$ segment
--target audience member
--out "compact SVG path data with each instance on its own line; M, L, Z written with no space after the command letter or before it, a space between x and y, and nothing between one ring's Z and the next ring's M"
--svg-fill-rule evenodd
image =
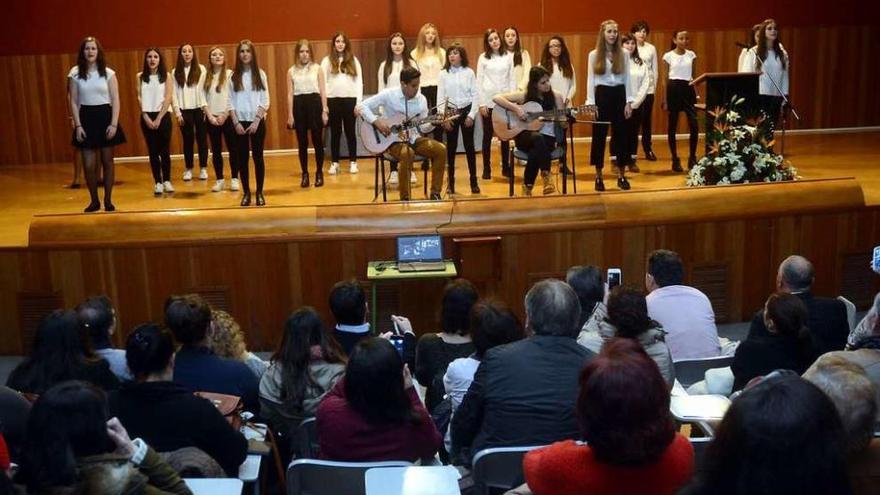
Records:
M90 297L76 307L76 312L81 324L86 328L95 354L104 359L109 363L111 371L121 380L125 381L133 379L126 366L125 351L113 348L111 338L116 329L116 312L110 300L106 295Z
M35 335L31 354L13 370L7 381L7 386L22 393L39 395L57 383L68 380L78 379L87 381L106 390L118 389L119 381L111 371L108 362L94 354L84 327L80 324L75 311L55 310L41 320Z
M209 334L209 346L214 353L220 357L240 361L247 365L258 378L262 377L267 368L268 364L258 356L247 350L244 335L239 324L228 312L220 310L212 310L212 330Z
M753 378L764 375L776 369L789 369L801 375L811 362L812 351L809 334L806 328L807 318L807 308L799 298L787 293L781 292L770 295L766 302L762 313L767 331L766 335L750 336L738 346L731 367L734 377L733 390L741 390Z
M318 313L312 307L303 307L292 313L285 323L281 342L271 359L269 367L260 382L260 399L262 415L274 428L293 439L297 428L303 419L314 416L320 401L344 373L346 360L342 350L330 334L326 331Z
M354 346L361 340L372 337L370 326L367 322L367 304L365 291L356 280L340 281L332 288L329 298L329 306L336 322L334 336L348 356L351 352Z
M181 346L175 357L174 381L187 387L192 391L212 392L237 396L241 398L247 411L259 412L258 391L259 379L243 362L218 357L208 346L211 327L211 309L199 295L192 294L180 296L172 296L167 299L165 305L165 323Z
M110 394L108 400L111 414L117 417L129 433L142 438L159 452L169 452L190 447L198 448L215 460L228 476L237 477L239 465L245 460L248 448L246 440L242 434L234 429L210 401L196 396L185 387L172 381L175 366L173 338L170 332L154 324L144 324L137 327L128 337L126 347L128 367L135 378L135 383L125 383L121 389Z
M669 410L670 398L666 384L656 365L639 344L631 339L610 339L603 347L598 357L589 363L580 374L580 387L577 402L577 411L585 443L570 440L562 441L526 454L523 464L527 485L516 489L515 493L533 493L537 495L597 494L672 494L691 479L693 468L693 449L688 440L676 432Z
M370 461L399 460L412 461L433 457L442 445L442 439L430 416L422 404L414 388L409 370L392 344L383 338L371 338L359 342L352 351L344 376L323 399L317 409L317 430L322 458L341 461Z
M814 296L811 291L814 280L814 270L812 264L803 256L791 255L780 264L777 274L777 291L793 294L802 300L806 306L808 314L807 326L811 335L812 344L814 353L812 357L814 359L827 352L845 349L849 332L849 327L846 307L843 302L836 299ZM766 336L768 332L764 320L762 311L758 311L753 318L749 331L749 337Z
M557 280L544 280L534 285L525 296L526 326L532 337L489 350L480 364L470 387L452 420L451 428L453 455L459 461L467 461L479 450L492 447L547 444L555 441L577 438L579 434L575 412L579 370L595 355L575 342L579 331L580 308L576 294L567 284Z
M862 368L877 390L876 401L880 406L880 328L874 330L875 334L865 336L858 340L852 350L842 351L835 351L822 355L839 357L857 365ZM880 422L880 411L878 411L878 422Z
M24 450L21 476L27 485L28 493L45 495L56 494L100 494L161 493L189 495L191 491L173 469L151 448L139 438L132 440L118 419L109 417L104 392L90 384L78 381L70 381L57 384L46 391L35 403L27 424L27 442Z
M850 333L847 340L846 349L851 350L856 347L860 340L870 337L880 335L880 308L880 293L877 293L874 298L872 306L862 319Z
M705 458L693 483L683 491L682 495L777 495L781 494L822 495L851 493L846 464L846 438L840 418L831 400L814 385L793 374L784 373L777 376L768 377L747 389L733 401L705 454Z
M681 258L677 253L667 250L655 250L649 257L645 282L646 288L649 293L646 298L649 317L660 324L667 333L666 342L674 360L706 358L719 356L722 351L716 329L714 311L708 297L696 288L684 285L684 270Z
M475 351L470 332L470 312L479 297L475 286L465 279L457 279L448 283L444 290L441 308L441 332L422 335L418 340L415 363L415 376L419 383L426 388L425 403L428 410L432 411L443 398L444 389L442 380L448 366L453 360L471 355Z
M6 386L0 386L0 432L6 440L9 453L13 462L19 462L20 453L24 440L26 422L31 408L31 403L18 392Z
M574 266L567 271L566 282L575 292L578 298L580 306L579 326L581 330L577 340L582 345L596 352L601 347L602 337L612 337L615 329L606 321L607 309L604 301L606 293L605 286L602 280L601 272L596 266Z

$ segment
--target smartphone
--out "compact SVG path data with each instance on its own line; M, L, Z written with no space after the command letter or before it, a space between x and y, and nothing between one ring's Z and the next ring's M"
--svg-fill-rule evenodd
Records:
M877 273L880 273L880 246L876 246L873 251L872 264L872 270Z
M621 285L622 281L622 276L620 268L609 268L607 271L607 282L609 291L615 287Z
M403 336L399 335L392 335L389 339L392 344L395 348L400 356L403 357L404 347L404 340Z

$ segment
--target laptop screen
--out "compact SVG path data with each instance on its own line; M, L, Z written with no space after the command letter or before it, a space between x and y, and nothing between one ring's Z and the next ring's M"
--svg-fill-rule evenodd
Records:
M421 235L419 236L402 236L397 238L397 244L398 262L442 261L443 259L441 235Z

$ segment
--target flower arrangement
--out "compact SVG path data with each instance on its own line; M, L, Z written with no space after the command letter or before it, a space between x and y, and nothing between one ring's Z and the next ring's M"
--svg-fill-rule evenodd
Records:
M799 178L797 169L771 150L774 143L769 122L763 115L747 120L743 118L739 110L744 102L744 98L734 96L727 105L715 109L715 125L707 138L711 144L709 151L690 171L687 178L687 185L691 187L699 186L795 180Z

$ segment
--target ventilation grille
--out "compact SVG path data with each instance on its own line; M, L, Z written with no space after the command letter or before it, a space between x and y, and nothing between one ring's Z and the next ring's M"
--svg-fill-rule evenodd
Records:
M691 272L691 285L704 293L709 299L714 310L716 323L726 323L730 322L730 313L728 305L728 267L727 263L700 263L692 265Z
M872 304L874 293L874 281L876 277L869 267L871 261L871 257L870 253L842 254L841 294L853 303L860 310L868 309Z
M46 315L55 310L60 308L64 308L64 302L61 292L19 292L17 296L21 345L22 351L26 354L30 354L35 334L40 322Z
M213 310L221 310L230 313L229 296L229 288L225 286L204 286L202 287L192 287L183 290L180 294L197 294L205 300L210 305Z

